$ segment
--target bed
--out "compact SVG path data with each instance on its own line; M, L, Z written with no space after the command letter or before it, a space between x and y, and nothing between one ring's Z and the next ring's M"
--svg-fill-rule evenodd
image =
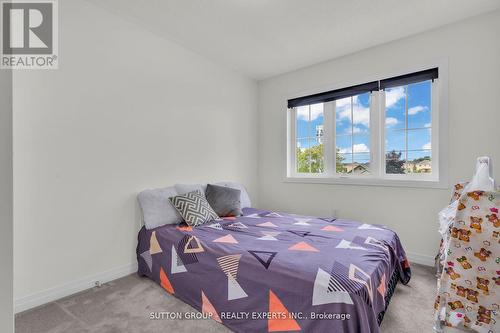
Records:
M193 228L186 225L166 225L150 230L143 227L139 232L137 250L138 274L153 279L168 292L236 332L275 332L290 331L313 332L380 332L380 324L397 282L408 283L411 275L409 263L396 233L382 226L359 223L347 220L311 217L247 208L243 208L243 216L226 218Z

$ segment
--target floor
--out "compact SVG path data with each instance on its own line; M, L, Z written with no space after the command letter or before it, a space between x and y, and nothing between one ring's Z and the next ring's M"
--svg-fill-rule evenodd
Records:
M152 320L148 318L151 311L196 312L192 307L165 293L162 288L147 278L141 278L135 275L131 275L106 284L37 308L18 314L15 323L16 333L43 333L124 332L136 333L143 332L230 332L227 328L211 320ZM412 264L412 278L408 286L398 285L381 327L382 332L400 332L411 333L432 332L432 313L436 286L433 268L419 265Z

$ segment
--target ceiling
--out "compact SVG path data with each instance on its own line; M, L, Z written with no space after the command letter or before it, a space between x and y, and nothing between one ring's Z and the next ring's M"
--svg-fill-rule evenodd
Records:
M89 0L137 23L153 32L203 56L252 78L259 80L348 54L383 43L418 33L486 12L500 8L500 0L421 0L417 1L403 0L149 0L145 1L129 0Z

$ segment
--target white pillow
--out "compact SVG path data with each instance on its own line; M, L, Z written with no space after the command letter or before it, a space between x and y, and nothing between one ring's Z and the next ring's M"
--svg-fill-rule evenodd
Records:
M228 187L235 189L237 189L241 191L240 201L241 203L241 208L250 207L252 207L250 198L246 189L245 186L239 183L233 182L218 182L213 184Z
M174 187L168 187L166 188L152 189L144 190L138 194L138 200L142 210L143 215L143 219L146 229L151 229L168 224L180 224L183 220L179 213L171 203L168 198L179 195Z
M182 195L191 192L196 191L200 191L205 198L206 187L207 189L207 184L174 184L176 192L177 190L178 195Z

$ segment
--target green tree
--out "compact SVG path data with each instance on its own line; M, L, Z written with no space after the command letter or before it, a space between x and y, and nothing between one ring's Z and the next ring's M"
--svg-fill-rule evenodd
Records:
M301 149L297 149L297 171L300 173L320 173L324 172L324 148L323 144L319 144L309 148Z
M417 162L416 163L428 160L429 162L431 159L431 157L429 156L423 156L425 157L418 158L413 160L413 162Z
M324 144L319 144L309 148L301 149L297 149L297 172L302 173L320 173L324 172ZM337 149L336 154L336 166L337 172L345 172L345 169L342 164L344 157L339 154L339 149Z
M343 162L346 159L340 153L339 148L337 148L336 151L336 172L339 173L344 173L348 170L344 167Z
M397 153L394 149L393 151L386 153L386 173L391 174L403 174L405 173L404 166L405 160L401 159L402 152Z

